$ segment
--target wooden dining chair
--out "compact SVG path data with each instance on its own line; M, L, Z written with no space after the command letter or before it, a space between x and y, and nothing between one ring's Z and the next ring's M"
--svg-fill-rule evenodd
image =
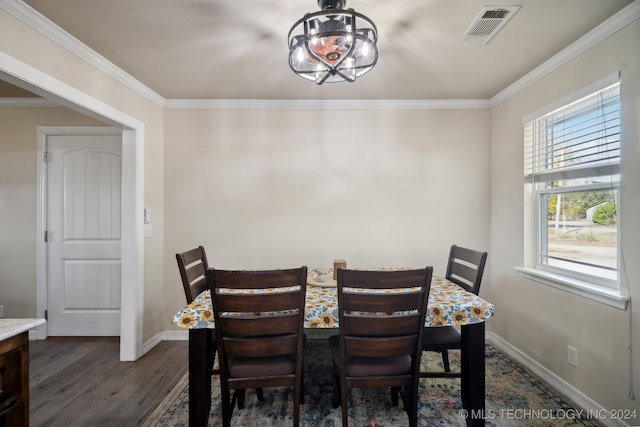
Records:
M246 388L281 387L293 387L293 426L299 426L300 406L303 394L303 328L307 272L306 267L278 270L245 271L210 269L206 275L213 301L220 371L221 399L223 426L229 426L236 399ZM230 390L234 390L232 399Z
M206 273L208 269L208 264L205 250L202 245L184 252L175 254L187 303L188 305L199 295L208 288L206 277ZM220 370L215 367L216 339L215 334L211 334L212 338L212 347L213 351L212 358L211 375L218 375Z
M452 245L450 249L445 278L471 293L478 295L482 279L488 252L483 252L458 246ZM461 349L461 335L458 329L452 326L444 326L440 327L424 327L423 351L440 353L443 361L444 372L420 372L420 377L461 377L461 372L451 372L448 351Z
M205 250L203 246L198 247L176 254L176 258L183 286L187 304L191 303L197 296L208 288L206 278L206 273L208 268L208 264Z
M398 405L398 393L402 397L404 408L408 414L409 426L416 427L417 421L418 391L422 338L433 268L427 267L423 269L388 271L373 271L338 269L337 276L339 323L339 333L329 338L334 368L333 405L342 407L342 425L348 427L347 393L353 388L390 387L392 404Z

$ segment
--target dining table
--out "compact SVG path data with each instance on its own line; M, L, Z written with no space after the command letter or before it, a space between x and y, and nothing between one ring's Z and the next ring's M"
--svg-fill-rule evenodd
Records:
M425 322L425 327L459 326L461 333L461 398L464 411L460 411L461 421L465 421L468 426L484 426L485 404L485 321L494 314L494 306L479 296L465 290L447 279L434 275L432 279ZM173 316L172 323L189 331L189 426L194 427L206 426L211 408L211 368L213 361L212 334L215 328L213 308L209 290L205 290L192 301ZM304 328L309 331L337 329L339 325L336 281L333 277L332 269L313 268L308 270L307 287L306 292Z

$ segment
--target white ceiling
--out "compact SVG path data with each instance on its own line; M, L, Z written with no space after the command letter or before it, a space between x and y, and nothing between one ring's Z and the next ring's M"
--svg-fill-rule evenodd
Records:
M287 34L292 24L306 13L320 10L314 0L24 0L29 5L165 99L253 99L294 100L299 99L356 100L489 99L565 48L633 1L628 0L398 0L393 2L382 0L347 0L347 7L366 15L374 21L379 31L379 60L373 70L353 83L335 83L318 86L295 75L288 66ZM456 45L457 40L485 5L522 7L487 45Z

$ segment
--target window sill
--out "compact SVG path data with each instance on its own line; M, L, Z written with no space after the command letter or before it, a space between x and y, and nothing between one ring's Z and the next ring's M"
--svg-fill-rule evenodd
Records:
M622 295L617 290L575 279L542 270L531 268L516 267L516 269L522 277L572 293L578 295L606 304L619 309L626 310L627 304L630 299L628 296Z

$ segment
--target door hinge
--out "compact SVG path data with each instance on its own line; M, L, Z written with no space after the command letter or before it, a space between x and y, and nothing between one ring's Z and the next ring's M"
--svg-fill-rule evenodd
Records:
M45 151L44 153L44 157L43 157L45 164L48 160L48 155L49 155L48 151Z
M48 242L48 230L45 230L44 233L44 242Z
M45 310L44 312L44 316L45 320L48 320L48 310Z

